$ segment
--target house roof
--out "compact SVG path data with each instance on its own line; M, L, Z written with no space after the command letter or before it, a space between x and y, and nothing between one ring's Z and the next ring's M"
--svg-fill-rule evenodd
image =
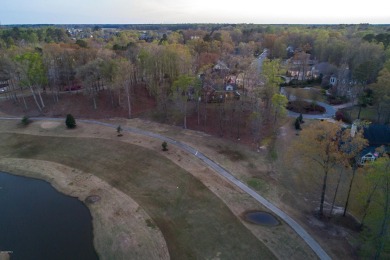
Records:
M368 154L373 154L373 155L377 152L374 150L378 147L370 146L365 148L360 152L360 156L362 157Z
M315 69L319 71L317 72L324 74L322 75L327 75L332 74L332 73L337 71L337 67L327 62L321 62L315 65Z
M215 66L214 67L215 70L229 70L228 66L222 61L219 60Z
M371 146L378 147L383 145L388 146L390 145L390 126L386 125L376 124L370 124L369 126L364 129L364 137L369 141L369 145Z

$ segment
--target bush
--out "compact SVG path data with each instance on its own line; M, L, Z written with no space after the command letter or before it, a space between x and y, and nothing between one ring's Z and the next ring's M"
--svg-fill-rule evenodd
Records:
M122 129L120 125L118 125L117 130L118 136L122 136L122 132L121 134L122 130Z
M68 129L69 128L71 129L76 127L76 122L74 118L71 114L69 114L66 116L66 120L65 123Z
M301 112L297 119L299 120L299 123L304 123L303 118L303 116Z
M343 96L328 96L328 100L329 104L334 105L338 105L346 103L349 101L347 97Z
M352 121L349 115L345 113L342 111L338 110L335 114L335 118L337 121L341 121L340 120L346 123L351 123Z
M301 125L300 127L301 122L299 118L300 117L296 118L295 122L294 126L295 124L295 129L297 130L301 130Z
M31 120L26 116L24 116L21 121L22 125L25 126L29 125L31 122Z
M80 39L76 41L76 44L83 48L87 48L88 46L87 42L83 40Z
M273 148L269 150L269 157L272 158L270 159L274 161L277 160L278 156L277 152L275 148L276 147L271 147Z
M163 151L167 151L168 150L167 146L168 146L166 141L165 140L162 144L162 149Z

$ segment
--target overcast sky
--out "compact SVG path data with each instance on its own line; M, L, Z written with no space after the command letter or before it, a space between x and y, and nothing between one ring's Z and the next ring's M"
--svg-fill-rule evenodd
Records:
M137 23L249 23L272 24L293 23L303 24L312 23L329 24L352 23L390 24L390 0L357 1L341 0L232 0L108 0L1 0L0 11L0 24L97 24L122 23L128 24Z

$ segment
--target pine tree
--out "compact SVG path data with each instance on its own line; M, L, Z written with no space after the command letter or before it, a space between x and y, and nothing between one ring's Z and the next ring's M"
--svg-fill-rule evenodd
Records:
M66 116L66 120L65 123L68 129L69 128L71 129L76 127L76 122L74 118L71 114L69 114Z

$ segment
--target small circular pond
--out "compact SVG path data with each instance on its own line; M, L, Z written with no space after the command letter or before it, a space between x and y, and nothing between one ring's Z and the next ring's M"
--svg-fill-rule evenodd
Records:
M0 172L0 251L4 251L13 252L9 255L13 259L99 259L93 246L92 219L91 215L87 207L76 198L64 195L56 190L47 182L41 180L12 175Z
M280 221L275 217L271 214L267 212L261 211L250 211L252 212L247 212L243 214L245 220L251 223L256 224L267 226L276 226L280 224Z

